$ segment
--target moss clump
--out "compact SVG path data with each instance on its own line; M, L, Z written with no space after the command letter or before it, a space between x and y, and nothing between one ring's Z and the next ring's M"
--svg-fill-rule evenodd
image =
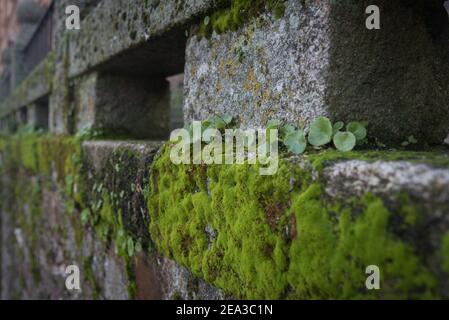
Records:
M153 164L149 183L144 179L131 180L144 173L137 154L120 147L108 158L110 162L101 173L86 170L93 167L81 153L81 141L70 137L31 134L0 138L1 165L0 170L17 182L2 186L2 201L9 206L6 211L16 213L15 222L24 232L30 252L41 245L41 234L55 230L44 230L45 218L42 214L42 189L56 189L63 193L67 211L71 220L79 219L74 224L76 245L81 248L85 224L90 225L107 246L115 245L118 255L122 257L128 277L130 297L135 296L136 286L133 268L133 257L141 248L146 236L151 235L157 249L236 298L425 298L446 296L439 291L434 265L429 267L429 255L442 262L439 268L449 273L449 235L444 237L437 252L424 252L417 244L424 217L421 208L406 195L398 195L398 208L368 193L360 198L336 202L325 195L323 183L312 174L331 162L345 159L417 161L439 166L448 166L448 157L441 153L397 152L381 152L377 151L344 153L331 151L307 154L302 159L311 166L300 166L291 159L281 160L278 172L275 176L259 176L259 166L242 165L176 166L170 162L168 145ZM143 182L139 189L145 189L151 221L133 219L130 206L133 201L136 180ZM372 264L380 266L382 291L367 291L365 287L365 267ZM86 258L85 272L98 296L101 288L97 288ZM150 232L141 233L140 229L131 226L149 223ZM32 268L38 269L38 260L31 256ZM31 215L25 215L24 204L31 208ZM58 234L65 236L63 227L56 226ZM31 177L38 179L38 184L29 184Z
M59 136L29 132L0 138L1 157L0 170L10 179L15 182L1 189L1 199L9 206L7 211L15 214L12 218L16 222L16 226L24 231L24 237L31 262L31 271L36 283L39 282L39 270L41 270L37 257L38 249L48 248L40 242L44 233L50 232L61 241L65 240L70 231L66 230L67 225L72 226L75 243L78 249L82 249L82 241L88 226L92 228L98 237L107 247L111 245L115 246L116 252L123 260L128 277L130 297L136 294L133 266L133 256L143 248L139 238L135 238L124 226L122 219L122 208L129 204L123 195L132 193L126 189L120 189L123 185L115 185L122 173L117 172L109 179L105 176L95 177L94 189L91 185L86 171L88 166L82 153L82 139L66 136ZM42 190L57 190L65 206L66 215L59 217L65 223L61 225L49 224L45 215ZM92 272L86 269L86 275L94 288L94 295L98 297L101 289L95 287ZM106 167L110 177L111 172L115 172L114 168ZM87 258L85 266L89 266L89 259ZM121 179L127 180L128 176ZM128 181L127 187L131 188Z
M439 295L435 277L413 245L399 237L394 231L393 222L401 221L402 227L413 228L419 219L420 212L412 210L412 204L404 204L399 212L393 211L379 198L369 194L360 199L335 202L325 197L321 183L312 179L311 170L281 160L278 172L275 176L259 176L258 166L240 165L222 166L218 165L206 166L172 165L168 147L153 164L148 203L151 214L150 233L157 248L198 275L237 298L261 298L265 299L294 298L299 299L322 298L427 298ZM377 265L381 268L382 290L368 291L365 286L365 268L370 265ZM326 161L340 159L341 153L327 154L321 158L317 155L310 155L308 159L320 166Z
M211 15L206 17L201 23L199 33L200 36L206 36L210 34L214 31L220 34L230 30L234 31L238 29L246 22L250 19L259 15L264 12L272 12L275 18L279 18L283 16L285 11L285 7L284 0L232 0L230 7L216 12Z
M93 262L93 257L89 257L85 258L83 262L83 268L84 280L91 286L92 294L94 299L99 299L102 291L100 286L95 277L95 274L92 268Z
M444 235L442 243L442 248L443 266L444 270L449 276L449 231Z

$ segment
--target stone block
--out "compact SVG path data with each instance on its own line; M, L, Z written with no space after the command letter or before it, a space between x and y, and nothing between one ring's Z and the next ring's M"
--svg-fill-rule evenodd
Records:
M182 72L186 39L185 31L192 20L204 14L228 0L204 0L186 1L170 0L162 1L134 0L132 6L128 5L127 1L119 0L111 0L100 2L83 21L83 27L79 32L71 33L69 58L70 62L69 76L74 77L84 73L97 65L106 70L113 69L120 72L170 76Z
M270 119L277 118L305 126L316 117L324 115L336 120L348 121L365 120L370 122L370 133L384 142L401 142L410 135L430 143L441 143L449 130L449 79L447 75L449 68L449 26L448 17L441 1L382 0L372 1L298 1L288 0L283 18L275 19L269 13L247 23L238 31L212 35L210 40L195 36L189 39L186 52L185 83L185 121L205 118L214 113L230 113L239 118L243 127L264 125ZM365 25L367 5L380 6L381 30L368 30Z

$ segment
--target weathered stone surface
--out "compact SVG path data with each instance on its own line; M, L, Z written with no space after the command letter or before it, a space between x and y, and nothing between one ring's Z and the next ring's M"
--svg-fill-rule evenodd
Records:
M327 1L309 1L306 7L300 1L289 1L286 8L286 15L277 21L268 14L255 21L250 22L239 31L218 35L213 35L211 39L193 37L189 39L186 56L185 83L185 119L189 122L193 119L205 119L209 114L231 113L241 120L243 126L263 126L269 119L278 118L293 122L306 121L327 113L325 107L330 44L328 22L331 7Z
M199 299L206 300L220 300L228 298L224 293L208 284L203 280L197 277L193 276L189 270L181 266L172 260L158 254L147 257L140 255L136 262L136 269L137 299L147 300L152 299L170 299L195 300Z
M241 119L242 126L262 126L268 119L277 118L297 124L305 125L317 116L326 115L333 119L346 121L363 120L370 121L370 133L385 142L400 142L411 135L428 142L442 142L449 128L448 104L449 80L447 76L449 47L449 20L440 1L386 1L374 1L381 9L381 30L367 30L365 26L365 9L373 1L287 1L285 16L277 21L268 14L248 23L240 30L212 36L211 40L194 37L189 39L186 56L185 83L185 120L203 119L211 114L230 113Z
M83 28L78 32L71 34L70 45L70 76L73 77L85 72L95 66L101 65L104 69L127 73L168 76L182 72L184 59L184 50L186 41L185 32L187 23L202 15L224 1L216 0L205 0L183 1L176 0L162 1L147 1L143 0L133 1L132 6L127 0L109 0L100 3L83 22Z
M183 74L178 75L167 78L170 84L170 131L180 128L184 127L183 106L183 95L184 97L183 85L184 79Z
M420 200L423 204L440 205L447 204L449 197L449 170L446 168L437 168L424 164L415 164L404 161L391 162L385 161L379 161L372 163L354 160L352 161L342 162L329 167L324 170L324 177L328 180L326 191L331 197L337 197L360 196L368 192L372 192L376 194L380 194L387 197L394 195L400 192L404 192L413 197Z
M328 102L329 110L334 118L348 120L353 118L370 120L370 130L382 140L400 142L411 134L428 143L441 143L449 131L449 79L446 75L449 71L449 19L440 0L407 0L393 1L383 0L374 2L381 10L381 30L372 32L364 29L365 16L360 15L372 1L336 1L330 16L330 33L331 41Z
M448 297L449 251L449 173L446 156L427 153L423 158L392 161L386 152L370 162L365 153L338 154L314 153L285 160L279 176L263 178L251 173L251 168L202 166L180 169L168 161L149 171L162 142L100 141L81 141L72 137L23 135L0 139L1 298L104 299L222 299L230 297L271 298L351 298L364 296L364 265L377 258L386 269L386 290L369 297ZM275 19L268 13L246 23L242 29L203 39L193 36L188 39L185 75L185 120L203 119L212 114L231 113L246 127L264 125L268 119L279 118L302 126L321 114L337 120L371 120L371 134L383 140L397 142L412 134L424 142L441 142L448 130L447 17L442 15L442 1L380 0L382 31L367 31L364 27L366 1L288 1L284 18ZM142 1L109 0L100 2L81 0L83 21L81 31L64 31L64 8L71 0L56 1L55 51L0 107L0 127L16 128L18 123L40 123L37 105L49 96L50 129L55 133L74 133L93 126L115 134L129 133L132 137L164 139L170 129L181 125L180 116L180 77L170 87L164 78L183 71L186 31L223 1ZM65 287L65 267L73 263L81 267L82 292L68 292ZM169 120L170 109L176 109L176 117ZM341 291L345 282L352 290ZM346 156L365 160L344 160Z
M150 217L145 200L142 193L149 178L148 167L161 146L163 142L148 142L102 141L87 141L83 143L86 160L89 165L88 176L95 181L103 181L107 189L118 191L124 189L127 199L122 207L123 223L126 229L136 236L149 241L151 235L148 234L148 225ZM226 297L220 291L206 283L202 280L192 275L190 271L156 252L149 253L141 253L137 255L133 267L136 286L136 299L218 299ZM128 197L129 185L135 185L137 190Z
M83 209L81 202L73 202L67 187L68 176L62 176L60 165L71 166L70 161L78 155L69 153L51 161L46 168L34 168L33 161L24 157L29 152L37 152L32 145L18 149L17 159L11 159L13 153L4 153L3 144L0 153L0 169L2 173L0 181L1 245L1 299L168 299L181 298L216 299L225 297L221 292L194 276L185 268L147 248L150 244L148 232L148 213L142 189L148 178L148 167L161 143L156 142L140 143L105 141L91 141L82 144L84 173L80 184L80 177L71 177L75 182L73 189L91 187L91 180L98 185L104 184L104 189L114 193L124 190L121 210L113 214L123 214L124 229L136 238L142 237L146 250L128 258L117 252L118 239L103 238L97 226L82 223ZM80 269L82 291L68 291L65 286L67 265L77 265ZM59 144L56 139L46 141L61 153L67 152L68 145ZM96 200L94 191L87 191L87 201ZM129 190L131 183L136 185L136 191ZM23 165L27 161L31 166Z
M50 131L59 134L66 134L73 131L73 125L72 118L74 106L73 95L73 84L70 83L68 74L69 48L68 43L70 34L78 31L67 31L65 24L66 15L65 14L65 8L73 3L71 0L59 0L54 3L54 47L54 57L55 57L53 81L54 85L49 101L49 127Z
M16 110L29 104L50 93L52 89L53 81L54 56L51 53L47 58L38 65L35 69L21 84L21 85L15 88L12 93L0 106L0 117L3 117Z

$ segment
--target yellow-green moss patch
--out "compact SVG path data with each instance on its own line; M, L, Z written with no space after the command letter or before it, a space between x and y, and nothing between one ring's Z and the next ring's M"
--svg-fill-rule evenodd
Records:
M394 224L400 223L403 228L411 228L419 220L420 212L404 199L399 212L393 211L378 197L368 194L361 198L337 202L325 196L320 180L312 180L311 170L282 160L277 174L273 176L259 176L257 166L243 165L221 165L205 166L173 165L170 160L168 147L153 164L148 204L151 215L150 234L158 249L211 283L237 298L257 298L268 299L291 298L302 299L329 298L426 298L438 296L437 280L413 245L394 232ZM365 286L366 275L365 270L368 265L378 265L381 271L382 290L368 291ZM341 159L341 154L326 154L320 159L318 154L307 156L318 169L324 162Z

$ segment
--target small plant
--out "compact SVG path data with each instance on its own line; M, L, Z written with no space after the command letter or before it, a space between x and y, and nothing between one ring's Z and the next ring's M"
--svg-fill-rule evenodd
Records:
M311 124L309 132L308 139L309 143L314 146L317 147L323 146L331 142L333 134L333 128L331 122L328 118L324 117L319 117Z
M350 132L341 132L339 131L334 135L333 142L335 146L338 150L343 152L350 151L355 147L356 143L356 139L354 135Z
M366 128L368 124L364 122L350 122L346 127L346 131L342 131L346 125L343 122L339 121L332 125L331 121L325 117L319 117L312 122L307 137L302 129L297 129L291 125L279 126L281 134L281 139L288 151L297 154L302 154L307 149L307 142L315 148L320 148L325 146L332 142L337 150L344 152L353 150L356 145L361 145L366 143L367 132ZM267 127L270 128L269 124Z
M277 119L269 120L266 126L266 131L274 130L278 130L279 134L279 140L286 151L295 154L301 154L305 152L309 144L315 149L319 149L333 143L336 149L343 152L351 151L358 145L366 144L367 130L368 123L364 122L351 122L346 125L343 122L339 121L332 125L331 121L325 117L319 117L312 122L308 134L301 128L298 128L291 124L286 124ZM202 122L201 127L203 132L208 129L215 129L222 130L235 128L235 123L232 116L226 114L221 116L215 115ZM191 139L193 136L193 127L191 125L184 128L189 131ZM247 146L256 141L246 141ZM193 138L189 143L194 143Z
M292 132L291 132L285 137L284 142L283 140L285 146L287 147L288 151L296 154L300 154L304 152L306 149L307 145L307 141L303 130L296 130Z
M412 135L413 136L409 136L406 141L402 142L401 146L406 147L410 145L417 144L418 142L416 138Z

